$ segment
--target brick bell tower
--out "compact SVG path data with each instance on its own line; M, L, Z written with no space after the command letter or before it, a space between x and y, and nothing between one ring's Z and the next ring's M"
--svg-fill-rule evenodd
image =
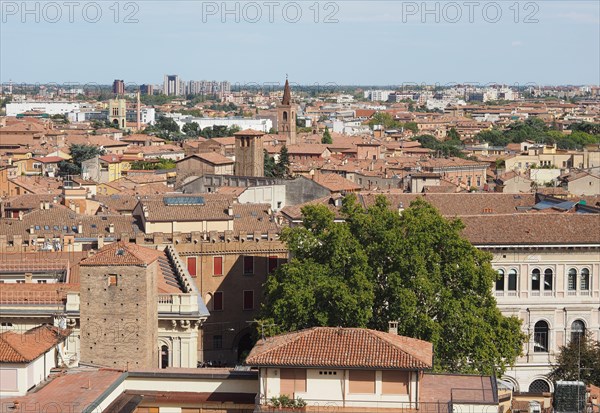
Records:
M251 129L247 129L234 134L235 138L235 158L234 171L235 175L242 176L260 177L264 176L264 159L263 132Z
M291 91L288 80L286 76L283 98L280 104L277 108L277 133L281 135L285 135L287 139L286 144L287 146L296 144L296 106L292 103L291 96Z

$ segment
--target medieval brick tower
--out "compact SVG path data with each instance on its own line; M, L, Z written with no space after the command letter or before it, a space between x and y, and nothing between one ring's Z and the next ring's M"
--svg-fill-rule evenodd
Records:
M291 91L287 77L286 79L283 97L281 104L277 108L277 133L287 137L286 144L287 146L296 144L296 107L292 104L291 97Z
M235 155L234 174L240 176L247 176L260 177L264 176L264 150L262 137L264 133L256 130L248 129L234 134L235 138Z
M158 314L157 277L161 252L151 249L119 241L101 249L94 255L81 262L80 283L81 362L123 369L142 368L153 368L158 366Z

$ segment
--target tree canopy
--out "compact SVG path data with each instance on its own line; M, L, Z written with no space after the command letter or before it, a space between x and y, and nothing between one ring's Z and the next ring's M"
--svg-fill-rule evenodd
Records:
M385 197L378 197L376 203L365 211L351 194L343 200L344 223L334 223L333 214L325 205L303 207L304 225L285 230L282 236L291 253L291 260L272 273L267 280L262 315L264 320L277 326L275 331L281 332L316 326L366 327L387 331L389 321L399 321L399 334L431 341L435 349L434 368L439 371L478 373L503 372L521 353L526 336L520 330L521 321L514 317L504 317L497 308L491 289L497 276L491 265L491 255L475 248L459 234L464 226L459 220L447 220L431 205L419 199L401 213L392 209Z
M321 142L323 144L332 144L333 142L332 137L329 131L328 127L325 127L325 130L322 137Z
M80 175L82 162L93 158L96 156L105 154L105 150L99 147L93 145L79 144L73 144L69 146L71 158L72 159L59 162L59 175L63 176L70 175Z
M600 342L596 341L589 331L584 334L571 340L567 346L562 346L549 377L553 381L564 380L571 381L580 380L587 384L592 384L596 386L600 386Z

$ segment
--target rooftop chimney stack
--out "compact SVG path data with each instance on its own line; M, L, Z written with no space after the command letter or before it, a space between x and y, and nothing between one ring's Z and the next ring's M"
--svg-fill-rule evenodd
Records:
M396 321L389 321L388 324L389 328L388 329L388 333L391 334L398 335L398 322Z

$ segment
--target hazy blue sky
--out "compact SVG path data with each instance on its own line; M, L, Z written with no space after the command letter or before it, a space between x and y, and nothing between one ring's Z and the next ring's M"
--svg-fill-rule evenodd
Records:
M475 82L562 84L600 84L600 1L487 1L427 2L428 15L421 1L296 1L227 2L230 14L222 15L222 2L180 1L74 1L74 6L64 6L64 0L26 3L30 14L24 12L21 1L2 1L0 36L0 82L86 82L109 83L116 78L135 83L161 83L165 73L179 74L185 80L213 79L244 83L283 82L286 72L295 84L377 84ZM129 13L136 22L124 23Z

